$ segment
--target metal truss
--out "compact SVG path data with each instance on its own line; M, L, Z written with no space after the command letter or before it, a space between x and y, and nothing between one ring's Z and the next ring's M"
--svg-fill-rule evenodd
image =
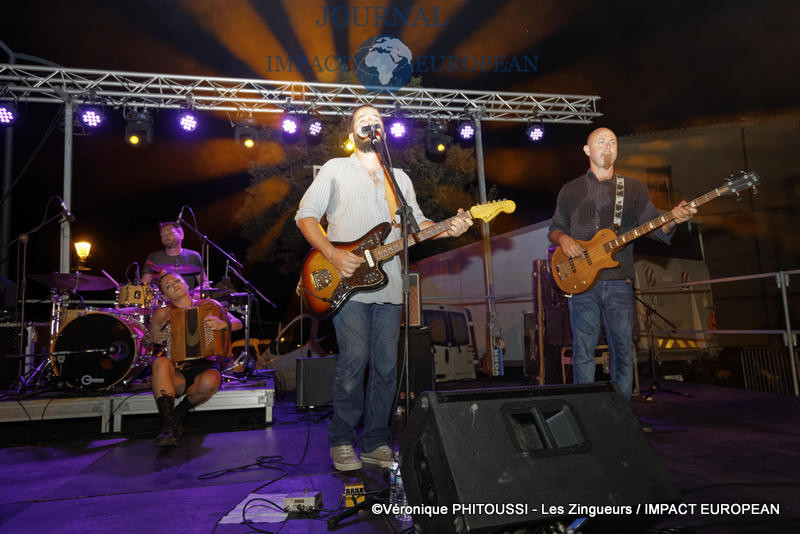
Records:
M536 119L551 123L588 124L601 115L596 109L599 96L523 93L405 87L393 93L371 91L360 85L274 81L266 80L62 68L49 66L0 64L0 97L12 97L19 101L45 103L63 103L69 100L74 104L98 103L115 108L178 108L190 106L198 110L214 110L246 115L283 112L287 108L318 113L322 115L347 115L352 108L368 102L383 110L398 110L412 119L455 120L470 116L485 121L526 122Z

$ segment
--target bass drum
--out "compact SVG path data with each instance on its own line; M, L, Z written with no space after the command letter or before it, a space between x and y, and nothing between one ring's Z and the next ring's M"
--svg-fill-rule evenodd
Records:
M101 391L110 389L124 380L128 382L144 367L149 363L145 357L143 338L145 334L145 328L141 323L129 318L103 312L87 312L64 324L51 345L51 362L56 375L60 376L67 386L84 391Z

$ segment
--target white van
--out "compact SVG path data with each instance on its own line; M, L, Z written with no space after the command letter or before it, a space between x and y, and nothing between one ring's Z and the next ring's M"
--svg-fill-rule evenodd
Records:
M436 382L444 381L476 378L477 355L473 323L471 313L467 308L454 306L426 304L422 306L423 322L430 330L434 355Z

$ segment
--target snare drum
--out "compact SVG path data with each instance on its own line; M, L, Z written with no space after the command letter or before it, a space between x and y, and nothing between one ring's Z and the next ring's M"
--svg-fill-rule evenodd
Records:
M66 323L57 334L51 346L51 362L55 373L63 379L67 386L84 391L95 391L108 390L123 381L128 382L143 368L149 363L146 358L143 340L146 331L142 324L130 318L103 312L87 312Z
M147 284L135 285L130 284L121 286L120 285L117 303L117 308L125 308L134 307L146 309L154 309L158 307L158 300L155 288Z

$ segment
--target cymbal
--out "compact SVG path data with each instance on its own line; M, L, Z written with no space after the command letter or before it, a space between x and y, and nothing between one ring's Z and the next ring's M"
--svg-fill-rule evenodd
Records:
M83 291L99 291L111 289L115 285L109 280L102 277L75 272L73 273L59 273L37 274L29 275L28 278L53 288Z
M229 295L232 291L227 289L221 288L208 288L204 289L199 287L197 287L189 291L189 294L196 297L207 298L217 298Z
M186 275L199 274L201 270L199 266L187 264L154 264L154 267L164 272L169 273L175 274Z
M155 313L155 309L135 307L126 307L122 308L111 309L111 312L116 314L127 315L150 315Z

